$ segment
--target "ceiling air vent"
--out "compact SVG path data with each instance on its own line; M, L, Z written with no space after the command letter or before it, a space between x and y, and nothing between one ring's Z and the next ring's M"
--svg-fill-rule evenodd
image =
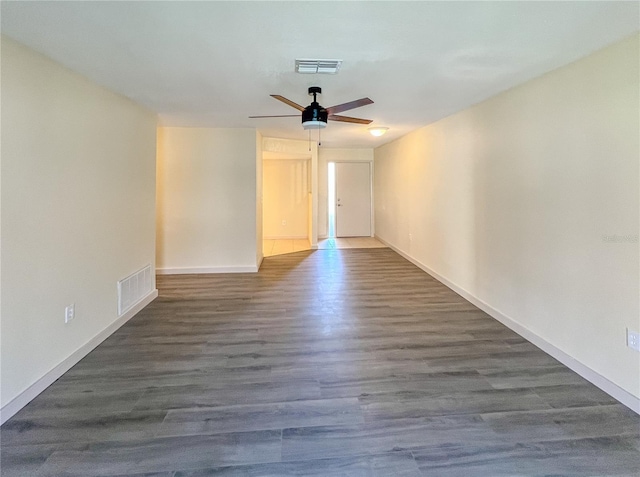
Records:
M342 60L336 60L324 59L320 60L314 59L295 59L295 72L303 74L337 74L342 64Z

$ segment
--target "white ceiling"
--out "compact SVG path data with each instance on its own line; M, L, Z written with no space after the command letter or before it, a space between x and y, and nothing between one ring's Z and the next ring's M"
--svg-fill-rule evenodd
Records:
M269 93L282 95L302 105L308 105L307 86L322 86L321 104L325 107L367 96L376 103L342 114L374 120L373 124L391 128L383 138L372 138L366 131L367 126L332 122L321 133L325 147L374 147L590 53L639 30L639 3L610 1L490 2L379 2L375 1L335 2L182 2L2 1L1 6L1 32L113 90L159 113L163 125L218 127L256 127L266 136L307 139L298 118L248 119L249 115L296 114L295 110L269 97ZM328 58L344 60L338 75L302 75L294 73L295 58Z

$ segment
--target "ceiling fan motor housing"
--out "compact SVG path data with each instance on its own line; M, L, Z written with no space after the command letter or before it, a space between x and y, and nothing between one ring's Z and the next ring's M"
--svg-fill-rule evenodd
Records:
M302 113L302 124L305 129L316 128L322 128L326 127L327 122L328 118L328 114L326 110L320 105L314 101L310 105L306 107Z
M326 127L328 118L328 114L325 108L322 107L317 101L316 95L322 92L321 88L316 86L308 87L308 94L313 96L313 102L302 111L302 124L304 129L318 129Z

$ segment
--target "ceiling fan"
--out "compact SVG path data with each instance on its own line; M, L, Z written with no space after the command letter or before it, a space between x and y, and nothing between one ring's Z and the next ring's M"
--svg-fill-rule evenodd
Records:
M302 124L304 129L318 129L326 127L328 120L343 122L362 124L370 124L372 120L356 118L338 115L338 113L374 103L370 98L364 98L326 108L323 107L317 102L316 95L321 93L321 88L316 86L308 88L308 94L313 96L313 101L309 106L304 107L280 95L270 95L274 98L296 109L302 113ZM296 114L294 115L249 116L249 118L295 117L300 116Z

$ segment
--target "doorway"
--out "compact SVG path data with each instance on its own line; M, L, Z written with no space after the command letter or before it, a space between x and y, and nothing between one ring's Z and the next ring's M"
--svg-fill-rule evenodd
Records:
M263 160L263 253L265 257L311 249L310 238L312 212L310 160L294 158L275 158Z
M328 164L328 209L329 227L328 234L329 238L352 237L370 237L372 233L371 208L372 204L371 195L371 165L367 162L338 162Z

